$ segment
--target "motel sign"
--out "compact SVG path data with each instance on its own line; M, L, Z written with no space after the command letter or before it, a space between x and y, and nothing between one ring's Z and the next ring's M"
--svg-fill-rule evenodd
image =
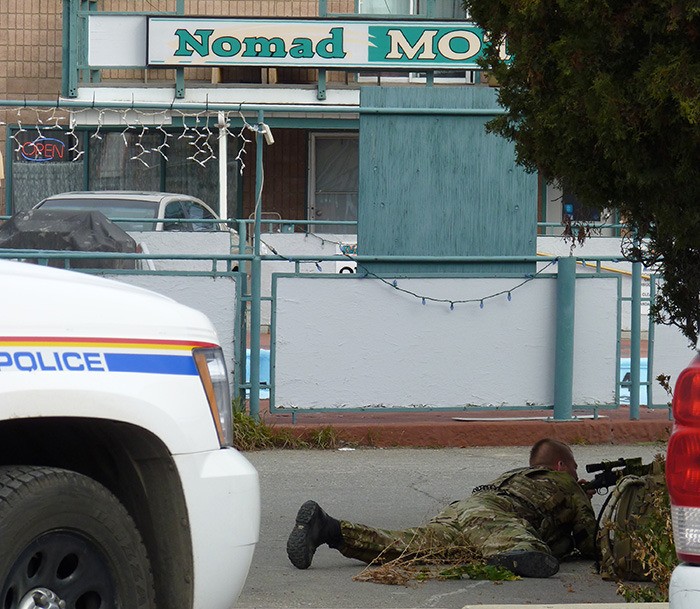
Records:
M181 17L148 17L148 66L224 66L228 65L285 66L348 69L450 69L461 70L480 69L477 62L483 55L486 42L483 30L469 22L445 21L345 21L321 19L304 20L252 19L205 19Z

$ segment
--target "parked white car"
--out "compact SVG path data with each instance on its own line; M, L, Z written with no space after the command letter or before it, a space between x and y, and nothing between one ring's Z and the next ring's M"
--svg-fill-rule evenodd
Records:
M126 609L231 609L245 582L259 533L260 503L258 472L232 445L232 418L228 371L214 328L205 315L158 294L119 282L44 266L0 260L0 426L0 605L4 607L118 607Z
M76 211L100 211L109 219L131 219L127 222L117 222L124 231L205 231L226 230L225 225L213 221L219 218L215 211L200 199L189 195L173 193L116 190L114 191L81 191L60 193L46 198L33 207L36 209L54 209Z
M673 571L669 591L670 609L697 609L700 605L700 352L677 378L673 395L673 406L674 428L667 447L666 476L671 503L674 538L677 554L681 564ZM696 348L700 351L700 340Z

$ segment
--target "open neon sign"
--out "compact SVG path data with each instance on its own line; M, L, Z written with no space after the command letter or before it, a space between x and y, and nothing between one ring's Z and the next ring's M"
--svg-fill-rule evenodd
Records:
M65 143L55 138L48 138L42 137L30 142L21 143L19 151L22 157L26 160L32 162L37 162L60 161L64 159L66 148Z

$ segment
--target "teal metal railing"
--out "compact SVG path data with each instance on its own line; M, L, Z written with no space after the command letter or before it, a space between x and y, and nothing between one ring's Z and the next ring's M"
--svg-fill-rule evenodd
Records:
M552 410L554 420L570 420L573 416L573 410L590 409L597 415L598 410L620 407L619 361L622 332L618 314L618 348L617 355L615 404L590 406L572 404L573 387L574 311L577 259L573 257L516 257L498 256L494 257L402 256L383 257L377 256L352 256L358 265L375 262L431 262L435 263L454 262L479 264L485 262L513 263L530 262L542 263L557 262L557 300L558 304L556 341L557 367L555 374L555 401ZM641 327L637 324L632 330L630 358L634 363L630 385L650 387L650 380L642 381L639 373L641 354ZM262 256L261 260L287 260L295 263L295 272L300 273L300 264L327 261L346 261L346 256L297 255L293 256ZM595 265L596 273L612 276L604 267L605 262L628 262L621 257L591 256L584 261ZM640 394L638 390L630 395L630 419L640 419ZM642 302L641 289L633 289L632 297L624 298L630 301L633 309L640 311ZM666 404L648 406L652 408L667 408ZM542 410L542 407L522 407L530 410ZM507 407L504 409L517 410L521 407ZM618 297L620 306L623 299L621 293ZM274 363L274 352L270 357ZM582 274L578 277L591 276ZM641 271L638 278L641 282ZM650 320L649 334L652 325ZM649 359L653 356L650 350Z
M250 381L245 381L245 369L238 371L235 389L243 396L245 391L250 393L250 414L259 418L261 389L270 389L274 397L274 380L264 384L260 379L260 312L262 302L271 299L262 295L262 263L274 261L290 261L294 263L295 273L300 273L300 264L324 261L346 261L348 256L261 254L258 247L250 254L132 254L97 252L40 251L34 250L0 250L0 259L20 259L46 264L53 260L61 260L64 267L70 268L71 261L90 259L115 259L136 261L209 261L212 265L206 270L88 269L78 269L82 272L109 275L140 274L149 275L234 277L243 284L237 315L241 320L250 319L250 325L241 324L237 353L250 352ZM574 309L577 261L575 257L556 257L406 256L353 256L359 267L371 262L452 262L480 264L484 261L506 263L534 262L541 263L555 262L557 266L556 365L553 407L551 408L553 420L568 420L574 417L574 409L591 408L596 416L600 409L620 407L620 383L617 384L615 403L611 405L585 406L572 404L573 379L574 327ZM640 370L642 330L641 325L641 286L642 276L640 263L633 263L631 297L619 296L618 308L625 299L631 303L632 320L630 342L630 390L629 417L634 420L640 418L640 387L646 386L649 396L653 365L653 325L650 320L648 331L649 347L646 381L641 379ZM600 257L586 257L586 262L596 265L597 272L605 274L604 263L625 261L620 257ZM618 315L618 354L615 374L618 379L620 353L621 329ZM241 235L245 234L246 220L237 220ZM664 408L667 404L649 404L648 408ZM248 272L237 272L233 270L238 264ZM244 367L245 357L238 357L239 364ZM505 407L510 410L516 410L520 407ZM275 410L271 400L270 409ZM653 290L648 300L653 298Z

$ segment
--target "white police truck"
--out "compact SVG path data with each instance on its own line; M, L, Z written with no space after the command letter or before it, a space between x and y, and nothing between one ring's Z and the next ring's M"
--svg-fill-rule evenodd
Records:
M231 609L243 586L258 538L260 506L258 476L251 464L232 447L232 423L227 370L213 326L204 315L157 294L114 281L38 265L0 260L0 541L0 606L6 609L64 608L177 609Z
M670 583L669 592L670 609L697 609L700 605L700 354L699 352L678 377L673 392L673 409L674 425L667 449L666 474L668 489L671 501L673 531L677 555L681 563L674 569ZM700 351L700 340L696 347Z

